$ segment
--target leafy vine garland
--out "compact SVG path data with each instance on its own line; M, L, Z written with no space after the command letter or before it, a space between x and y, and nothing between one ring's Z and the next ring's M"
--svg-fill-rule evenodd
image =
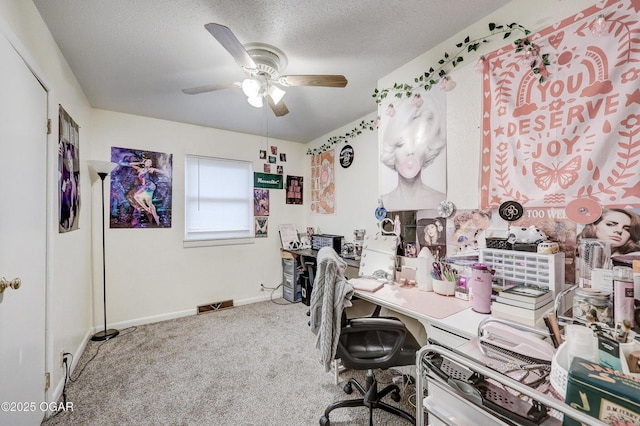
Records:
M445 80L450 72L464 60L462 54L477 51L480 46L491 38L502 34L504 40L509 38L513 32L520 32L525 36L514 41L515 52L523 52L524 56L529 62L531 70L534 74L539 75L538 79L541 84L548 75L547 68L550 64L547 53L540 55L540 48L528 38L530 31L521 25L516 23L505 25L498 25L494 23L488 23L490 33L482 37L471 40L469 36L455 46L460 50L452 56L445 52L443 56L438 62L438 68L431 67L420 76L414 78L414 84L400 83L394 83L393 87L380 90L376 88L372 95L378 105L392 92L395 98L411 97L414 90L424 89L426 91L430 90L434 85ZM356 128L344 135L330 137L326 143L315 149L309 149L306 155L314 155L324 152L337 143L359 136L363 130L375 130L378 126L378 119L366 122L362 120Z

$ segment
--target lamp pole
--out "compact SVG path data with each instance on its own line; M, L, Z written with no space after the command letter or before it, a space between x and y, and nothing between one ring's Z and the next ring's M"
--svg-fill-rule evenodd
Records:
M102 208L102 255L103 277L103 304L104 326L104 330L93 335L91 339L93 341L103 341L115 337L119 334L119 331L115 329L111 329L107 330L106 305L106 267L105 244L105 213L104 190L104 182L108 173L102 172L97 173L101 180L101 189L102 198L101 196Z

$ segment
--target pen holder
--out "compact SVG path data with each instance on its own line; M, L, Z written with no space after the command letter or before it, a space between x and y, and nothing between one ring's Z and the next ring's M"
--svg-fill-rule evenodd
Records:
M432 281L433 291L438 294L448 296L453 296L455 293L456 283L455 281L451 281L439 280L434 278Z

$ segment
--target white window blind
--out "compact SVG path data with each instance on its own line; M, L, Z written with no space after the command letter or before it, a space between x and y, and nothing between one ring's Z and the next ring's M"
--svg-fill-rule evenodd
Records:
M185 241L232 239L254 238L253 222L253 163L245 161L186 155L185 160Z

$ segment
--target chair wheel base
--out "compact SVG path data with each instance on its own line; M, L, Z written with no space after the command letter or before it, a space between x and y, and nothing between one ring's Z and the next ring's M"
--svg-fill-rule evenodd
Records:
M330 422L328 417L324 416L322 416L319 421L319 424L322 426L330 426Z

